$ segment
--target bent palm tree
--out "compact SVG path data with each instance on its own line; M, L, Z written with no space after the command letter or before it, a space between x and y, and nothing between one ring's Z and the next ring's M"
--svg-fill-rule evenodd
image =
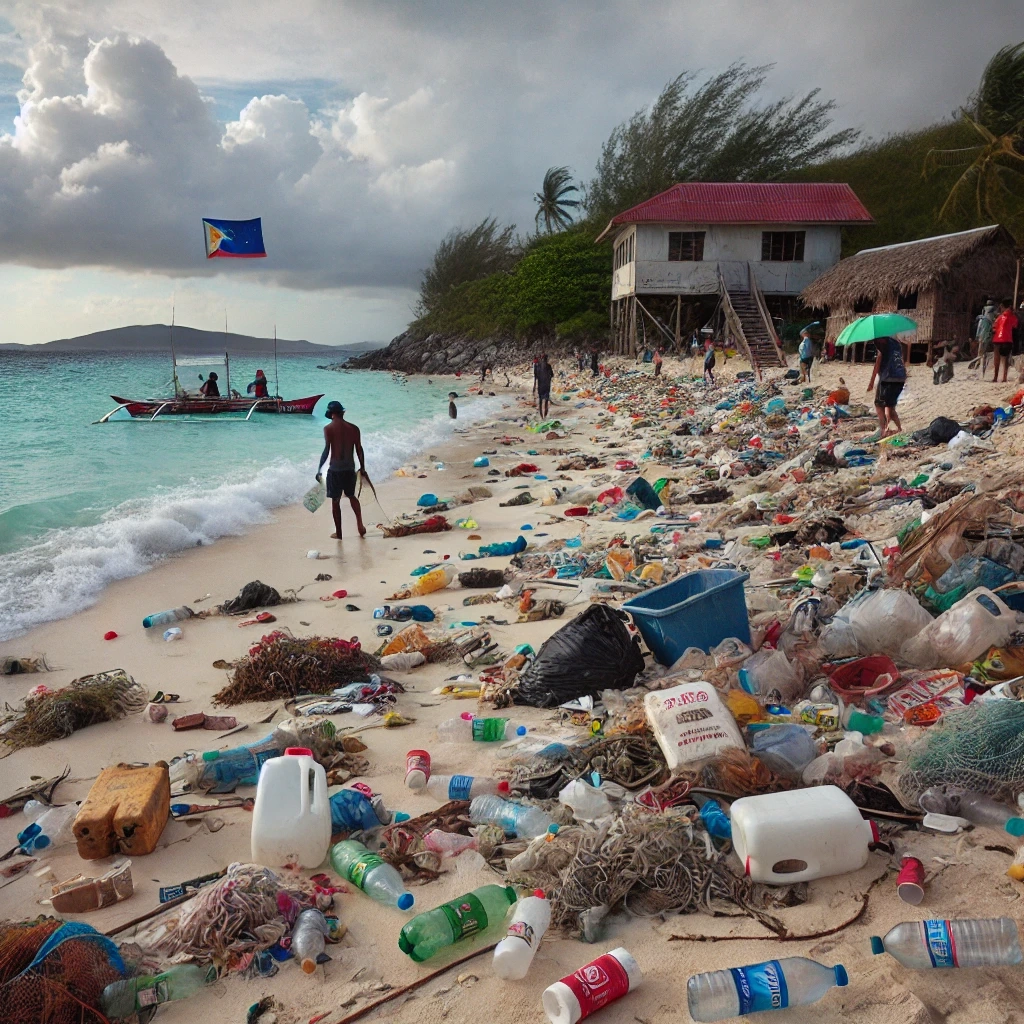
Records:
M1015 222L1018 235L1024 226L1024 42L1002 48L987 65L971 110L962 111L964 121L980 138L979 144L957 149L929 151L925 159L924 174L941 168L963 168L963 172L953 185L938 217L945 218L955 209L971 205L977 217Z
M580 207L581 202L567 197L579 191L567 166L549 168L544 177L541 191L535 194L534 198L538 208L535 220L538 230L542 220L548 234L557 229L565 229L572 221L572 216L569 211Z

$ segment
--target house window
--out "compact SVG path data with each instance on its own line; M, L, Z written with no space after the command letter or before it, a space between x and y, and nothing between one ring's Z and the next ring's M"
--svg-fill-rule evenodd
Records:
M906 294L902 294L898 296L897 307L898 310L913 310L917 308L918 296L917 290Z
M616 270L625 265L633 261L635 252L635 234L630 236L616 246L614 257L614 269Z
M698 262L703 260L703 256L705 232L669 232L669 240L668 261L691 261Z
M781 232L762 232L762 254L761 258L763 262L803 262L804 255L805 231L785 231Z
M853 308L854 313L863 315L872 313L874 308L874 303L873 299L868 297L869 298L861 298L856 301Z

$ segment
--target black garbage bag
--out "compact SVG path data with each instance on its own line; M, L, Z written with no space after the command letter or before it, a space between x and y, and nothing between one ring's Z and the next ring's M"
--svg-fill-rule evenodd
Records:
M278 606L282 600L278 591L274 588L256 580L245 585L236 597L229 600L218 606L218 610L224 614L239 614L260 607Z
M961 431L961 427L956 421L944 416L940 416L931 421L928 431L932 444L946 444Z
M515 703L547 708L607 689L623 689L633 685L637 676L645 668L638 637L631 636L625 625L625 615L602 604L592 604L544 642L533 661L520 678L518 688L512 693Z

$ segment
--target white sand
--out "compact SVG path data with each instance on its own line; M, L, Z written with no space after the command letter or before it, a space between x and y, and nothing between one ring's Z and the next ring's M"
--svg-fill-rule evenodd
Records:
M487 954L366 1017L371 1020L472 1022L487 1014L509 1024L544 1021L539 995L546 985L617 945L627 945L645 973L644 987L602 1014L604 1021L686 1022L685 982L693 972L800 954L847 966L852 983L814 1007L788 1012L791 1022L855 1020L871 1024L973 1024L1024 1019L1018 1006L1019 969L910 973L889 957L872 957L867 939L904 920L935 917L1019 915L1020 886L1004 877L1009 857L982 847L1008 844L1008 838L982 830L955 841L921 837L919 846L930 877L925 902L918 911L898 901L892 875L872 890L868 910L856 925L820 941L668 942L672 934L759 935L760 927L744 918L712 919L702 915L612 922L603 941L593 946L549 936L525 981L510 984L494 978ZM203 608L228 598L254 577L283 590L306 584L300 603L273 609L280 623L300 635L360 636L369 649L377 647L372 609L408 578L409 570L440 555L511 537L522 522L555 536L573 536L579 524L554 520L538 505L500 510L520 480L499 480L492 498L455 511L478 520L483 542L469 542L463 530L387 541L376 530L360 542L345 504L343 543L332 542L329 508L311 516L300 506L280 510L272 524L170 560L145 575L110 586L95 607L0 645L0 656L45 653L54 673L2 679L3 698L12 706L39 681L55 688L89 672L122 666L152 693L160 689L182 694L181 713L215 710L208 700L227 680L212 661L237 658L265 629L239 627L235 617L183 623L185 640L169 644L143 634L142 615L184 603ZM438 967L440 959L418 967L398 951L396 938L405 917L353 891L338 898L338 914L349 931L342 944L328 948L334 961L309 978L288 962L273 979L245 982L233 977L193 999L160 1009L159 1021L244 1021L247 1006L274 993L302 1023L321 1014L331 1024L378 996L381 985L402 986ZM413 727L364 733L371 770L364 780L394 808L417 814L431 806L431 796L414 796L403 784L405 751L416 746L432 750L434 772L487 774L492 755L483 745L437 744L432 726L476 704L429 695L455 667L429 665L402 678L410 690L398 707L418 720ZM73 778L57 791L61 799L83 799L100 768L117 762L168 759L187 748L212 749L215 732L181 733L139 717L93 727L45 747L22 750L0 762L5 792L70 765ZM128 902L80 918L103 931L157 906L157 888L249 859L249 814L226 808L222 831L170 821L154 854L133 861L135 895ZM552 415L583 417L565 442L547 442L510 425L474 428L457 447L437 452L449 468L424 479L395 479L378 486L382 504L392 515L409 508L424 490L447 494L497 479L471 467L471 459L507 431L526 440L490 459L499 470L523 460L516 452L591 445L593 409L581 414L556 401ZM961 416L981 401L996 403L1017 387L968 381L960 366L954 383L936 388L926 367L912 367L907 402L899 406L906 428L922 428L937 414ZM876 853L861 873L811 884L807 905L779 913L794 932L826 930L850 918L870 881L885 870L885 858ZM35 918L50 887L28 875L0 889L0 917ZM465 875L456 862L447 876L415 891L421 911L498 877L489 871ZM515 619L501 604L463 610L459 588L425 599L450 622L485 612ZM508 649L525 640L536 647L580 606L559 620L493 629ZM815 384L833 384L842 373L855 396L864 393L870 368L835 365L815 370ZM72 845L51 858L57 880L104 865L80 861ZM252 724L272 710L274 704L251 704L220 710ZM23 817L0 821L0 849L10 849ZM531 726L551 721L550 712L519 708L511 715ZM261 738L272 727L253 724L248 731L222 742L224 747ZM1003 430L999 446L1020 451L1023 430ZM323 603L318 599L343 586L350 593L346 600ZM364 505L367 525L383 520L370 498ZM330 555L329 561L307 561L306 550L315 547ZM557 457L530 457L549 473ZM665 376L691 364L666 360ZM333 574L331 583L310 583L320 571ZM110 628L122 635L111 643L101 638ZM506 558L471 564L504 567ZM334 717L338 725L353 725L351 715ZM361 607L356 614L343 610L348 601Z

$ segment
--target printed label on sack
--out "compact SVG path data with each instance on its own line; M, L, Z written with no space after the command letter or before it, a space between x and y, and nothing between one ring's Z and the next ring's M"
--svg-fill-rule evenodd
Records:
M448 790L448 799L454 801L468 801L470 798L470 792L473 781L473 777L464 775L455 775L450 778Z
M950 929L948 920L927 920L922 923L924 929L926 942L932 966L936 968L952 968L958 966L955 944Z
M535 937L535 931L534 926L525 921L513 921L509 926L507 933L507 937L517 937L525 941L528 946L532 948Z
M371 870L384 863L383 859L377 855L368 853L367 855L351 865L348 870L348 877L358 888L363 888L365 876Z
M488 920L485 908L479 899L471 893L440 907L451 925L455 942L467 938L487 928Z
M779 961L775 960L769 962L738 968L730 969L736 988L739 1004L739 1016L761 1011L788 1008L788 988Z
M600 1009L612 1001L618 999L629 991L630 984L628 975L618 960L610 954L605 954L580 969L573 974L561 979L562 983L569 987L576 997L581 1009L581 1019Z

